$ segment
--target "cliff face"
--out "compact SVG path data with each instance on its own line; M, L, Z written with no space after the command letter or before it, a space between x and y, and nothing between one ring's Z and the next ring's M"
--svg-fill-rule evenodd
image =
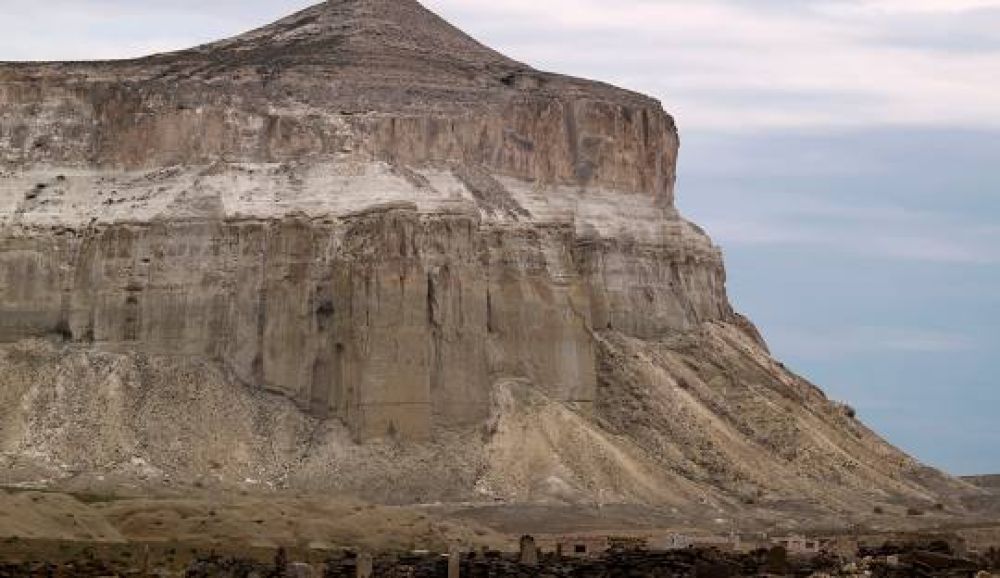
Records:
M259 31L190 51L124 63L7 65L1 69L0 159L5 165L1 267L0 341L55 335L105 349L210 356L226 363L243 382L285 394L316 415L346 419L360 439L395 433L423 439L439 426L480 422L487 416L490 384L497 375L530 377L558 400L590 405L596 392L593 328L616 328L641 337L731 316L725 297L721 258L706 236L677 218L671 204L677 140L673 122L655 102L624 91L533 71L484 48L411 2L328 2Z
M589 405L594 401L596 381L593 329L617 327L636 336L687 328L702 320L728 316L720 267L715 254L685 251L678 233L678 246L650 246L579 237L571 225L502 226L485 222L476 211L421 214L415 206L399 204L328 220L290 217L267 220L179 220L91 225L80 229L20 228L0 240L0 268L4 298L0 311L0 339L10 342L32 337L59 336L71 342L112 351L134 350L152 354L208 356L226 364L243 383L284 394L317 416L334 415L347 421L362 439L394 433L425 440L435 425L444 427L481 422L487 417L490 385L497 375L528 377L555 399Z
M349 476L322 457L355 443L389 438L411 443L425 466L428 443L468 457L435 498L489 494L529 500L555 492L583 496L609 485L624 499L689 501L707 493L724 502L743 492L808 495L817 471L852 463L843 490L936 500L917 464L854 423L811 386L762 361L770 359L754 328L728 305L721 254L702 231L679 216L672 201L679 139L672 119L651 99L608 86L536 71L488 50L410 0L331 0L260 30L195 49L125 62L0 64L0 328L5 396L18 410L6 409L0 442L7 455L32 455L97 471L141 454L160 468L191 476L209 463L223 463L229 476L255 471L300 483L370 492L377 474ZM170 422L134 420L159 395L194 362L204 380L237 395L278 394L280 401L245 401L252 416L295 407L284 455L263 457L248 448L238 464L220 454L188 419L182 460L149 441ZM97 460L58 442L44 417L80 401L124 416L107 432L79 422L65 428L109 447ZM397 488L374 493L405 501L434 493L415 480L418 470L400 473ZM322 443L297 437L319 424L343 424L352 443L336 434ZM233 416L219 437L252 445L246 417ZM48 390L89 363L119 368L109 374L87 373L69 389ZM537 472L509 452L520 446L537 448ZM541 407L551 413L546 424L509 425ZM683 341L688 349L669 364L646 348L676 350ZM351 463L387 465L359 445ZM212 421L211 407L196 407L181 399L182 410ZM704 383L701 397L686 392L692 383ZM719 358L697 362L702 346ZM742 408L755 398L753 420ZM464 430L483 439L459 441ZM943 488L953 482L928 473Z

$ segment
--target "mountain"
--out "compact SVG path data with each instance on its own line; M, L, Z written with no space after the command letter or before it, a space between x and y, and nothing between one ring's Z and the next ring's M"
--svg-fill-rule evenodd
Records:
M652 98L594 82L542 72L498 55L411 0L330 0L259 30L189 50L126 61L0 64L0 457L7 483L41 480L76 487L98 484L189 484L349 493L387 503L472 501L647 504L700 513L781 510L810 515L871 512L878 504L961 507L957 497L977 489L916 462L866 428L853 412L775 361L752 323L734 311L727 298L722 254L703 230L681 217L673 204L679 139L673 118Z

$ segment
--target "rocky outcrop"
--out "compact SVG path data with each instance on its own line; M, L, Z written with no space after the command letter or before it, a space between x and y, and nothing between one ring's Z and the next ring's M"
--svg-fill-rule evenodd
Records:
M596 391L594 328L616 327L638 336L690 328L702 320L727 318L721 267L714 253L699 253L696 247L631 245L578 237L572 226L554 225L501 227L483 221L477 212L420 214L414 206L388 206L328 220L289 217L272 220L179 220L94 225L83 229L16 229L0 241L0 272L4 297L0 310L0 339L8 342L49 335L111 351L135 350L151 354L207 356L226 364L243 383L284 394L317 416L336 416L347 421L360 439L395 434L414 439L428 439L434 426L445 427L483 422L488 414L490 384L498 376L527 378L541 385L552 398L590 406Z
M655 100L605 85L536 71L477 44L411 0L330 0L258 31L194 49L124 62L0 64L0 343L5 409L0 448L16 462L26 455L88 471L117 471L134 460L187 480L217 465L219 479L266 478L277 484L344 489L387 500L588 498L598 494L645 502L725 504L804 495L840 508L861 492L928 501L954 482L918 465L865 430L814 389L772 362L756 329L727 303L722 255L703 231L679 216L673 204L678 138L673 120ZM410 453L390 459L375 451L382 439L412 444ZM444 451L464 458L436 474ZM245 414L223 409L225 398L240 399ZM838 492L817 492L823 479L834 479ZM199 382L213 403L197 407ZM385 468L397 471L392 488L384 485ZM79 440L104 448L88 456ZM76 413L61 427L53 415ZM177 441L162 449L164 430Z
M317 416L334 415L348 422L359 439L396 434L408 439L427 439L434 428L479 423L488 416L490 383L498 376L523 377L542 385L554 399L590 406L596 389L594 330L615 327L641 337L729 318L720 254L701 232L677 218L671 203L677 140L672 120L650 99L612 88L534 71L480 46L412 2L332 1L233 40L171 55L115 63L10 65L0 68L4 116L0 129L0 156L6 168L3 238L0 242L0 342L51 335L109 350L207 356L225 363L244 383L286 395Z

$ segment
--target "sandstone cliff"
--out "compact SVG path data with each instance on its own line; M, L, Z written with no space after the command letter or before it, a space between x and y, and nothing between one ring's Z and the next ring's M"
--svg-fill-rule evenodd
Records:
M655 100L606 85L537 71L485 48L410 0L331 0L257 31L194 49L124 62L0 64L0 332L0 448L13 476L73 477L111 473L234 483L251 478L280 486L346 490L389 501L595 499L722 506L796 499L827 509L869 508L873 500L935 502L963 484L922 467L875 436L813 387L771 360L755 329L728 305L721 254L702 230L680 217L673 205L678 136L673 120Z

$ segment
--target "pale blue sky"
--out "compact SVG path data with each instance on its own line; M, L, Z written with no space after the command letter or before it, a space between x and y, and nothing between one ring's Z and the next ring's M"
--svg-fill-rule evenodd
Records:
M678 197L683 212L705 226L726 252L731 294L738 307L756 320L778 356L836 398L851 402L868 423L917 457L955 473L1000 472L1000 160L1000 0L618 0L429 0L426 4L484 42L536 67L609 81L657 96L677 118L683 142ZM0 60L116 58L185 47L243 31L312 4L309 0L0 0Z

